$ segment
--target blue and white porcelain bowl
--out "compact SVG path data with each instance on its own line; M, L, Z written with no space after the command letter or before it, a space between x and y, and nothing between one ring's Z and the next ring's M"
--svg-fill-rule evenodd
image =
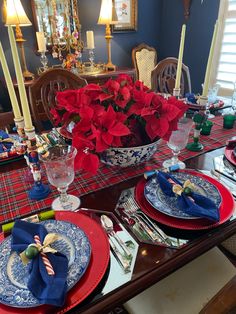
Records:
M160 139L155 142L142 146L126 148L121 147L111 148L108 149L101 154L100 159L102 162L108 165L113 166L117 166L124 167L136 165L149 160L154 154L157 150L159 143L160 145L161 139Z

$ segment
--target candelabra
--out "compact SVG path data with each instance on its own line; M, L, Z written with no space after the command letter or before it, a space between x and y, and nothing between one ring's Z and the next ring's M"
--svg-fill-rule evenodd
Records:
M59 58L61 61L63 58L63 51L67 52L71 54L71 50L74 50L76 55L78 55L81 60L82 56L81 56L84 46L83 42L81 39L81 25L78 18L77 11L76 13L77 4L73 0L73 8L74 8L73 12L68 12L69 17L72 14L74 22L74 26L71 26L75 29L71 32L71 29L67 25L67 15L63 13L63 31L64 32L60 33L61 25L59 25L56 2L55 0L52 0L49 5L51 5L53 14L52 15L50 21L52 32L52 54L53 58Z

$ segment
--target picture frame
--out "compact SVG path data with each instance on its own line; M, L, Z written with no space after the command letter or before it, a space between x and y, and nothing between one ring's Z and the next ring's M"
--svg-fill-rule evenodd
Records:
M137 31L137 25L138 11L137 13L138 7L138 0L113 0L113 4L116 10L117 15L118 19L118 23L113 25L112 26L112 31L113 33L124 32L128 32Z

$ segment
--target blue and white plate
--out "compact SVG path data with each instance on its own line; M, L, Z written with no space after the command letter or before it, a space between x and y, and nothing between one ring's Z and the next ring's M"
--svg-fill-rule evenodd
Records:
M8 236L0 245L0 302L9 306L22 308L35 307L41 305L38 301L27 288L27 284L29 277L29 264L24 266L20 258L16 252L11 252L11 240L12 236ZM83 231L75 225L68 222L53 220L47 220L39 223L43 224L49 233L54 233L58 234L59 238L58 240L51 244L51 246L61 253L67 256L69 262L67 280L68 290L70 290L81 278L85 272L89 264L91 252L91 249L89 241L87 237Z
M186 219L199 219L199 217L194 217L184 212L178 208L177 203L177 197L169 197L163 193L158 182L157 176L153 176L146 184L144 190L144 194L146 199L154 208L163 213L172 217ZM177 172L172 174L175 178L179 180L182 184L188 179L194 184L196 188L196 192L210 198L214 201L217 207L219 207L221 203L221 196L217 188L213 184L206 180L200 177L189 174L185 172Z

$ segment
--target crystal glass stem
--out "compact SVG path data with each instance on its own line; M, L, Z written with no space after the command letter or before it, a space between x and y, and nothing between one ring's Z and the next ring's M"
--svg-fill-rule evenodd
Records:
M65 203L68 201L68 197L69 198L67 193L68 187L63 187L65 188L58 188L58 190L60 193L60 200L63 206L63 203Z
M93 69L94 65L94 49L89 49L89 61L91 62L91 66Z
M48 58L46 56L45 51L41 51L40 54L41 52L40 61L42 63L43 67L43 71L46 71L48 68L47 63L48 65Z
M173 150L172 149L172 153L173 155L171 159L173 164L173 165L178 163L179 159L178 160L178 156L180 152L180 150L177 151Z

